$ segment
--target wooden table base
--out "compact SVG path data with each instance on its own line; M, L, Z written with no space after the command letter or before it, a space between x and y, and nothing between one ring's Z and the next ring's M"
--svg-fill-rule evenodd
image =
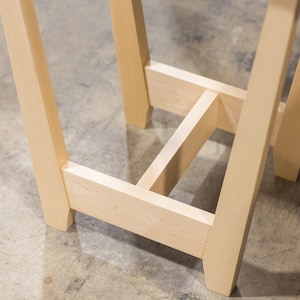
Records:
M207 288L228 296L236 284L268 149L273 144L277 174L296 181L300 163L300 140L297 135L300 127L299 82L299 69L296 73L295 79L287 105L280 103L280 99L297 22L300 1L270 0L247 91L159 63L150 61L141 0L110 0L111 12L127 123L144 128L150 120L153 107L163 109L186 117L172 137L136 185L125 182L69 161L56 106L35 12L33 0L0 0L1 15L25 127L28 138L46 224L61 230L67 230L74 220L74 211L79 211L197 257L203 259ZM216 127L236 134L216 212L213 214L171 199L167 196Z

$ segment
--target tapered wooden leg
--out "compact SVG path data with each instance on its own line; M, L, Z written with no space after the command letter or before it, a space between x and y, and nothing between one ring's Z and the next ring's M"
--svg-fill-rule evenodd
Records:
M287 67L287 62L295 32L298 15L298 0L285 1L277 0L270 0L269 5L248 88L246 100L242 110L231 155L228 165L216 212L214 222L209 237L204 257L204 268L207 287L212 290L228 296L235 286L241 263L252 217L256 197L261 180L270 141L271 134L276 113L282 90Z
M111 14L112 18L116 49L123 97L124 110L127 123L142 128L146 127L151 117L152 109L150 105L144 67L149 63L150 59L141 0L110 0Z
M273 149L275 173L278 176L286 179L292 181L296 181L298 177L300 165L300 135L299 137L300 129L300 61L299 61L294 77L291 89L288 98L286 106L281 125L279 129L277 137Z
M61 230L67 230L73 222L73 215L70 209L65 189L62 175L60 170L67 161L68 157L61 128L47 66L40 35L33 2L32 0L0 0L0 8L2 20L12 66L21 109L26 132L28 138L32 159L46 223Z

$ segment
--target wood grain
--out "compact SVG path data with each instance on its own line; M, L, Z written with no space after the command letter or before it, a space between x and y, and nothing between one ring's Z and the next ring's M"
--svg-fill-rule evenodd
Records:
M110 0L110 6L115 42L122 92L124 110L127 123L142 128L146 127L152 115L152 107L150 106L144 68L150 59L141 0Z
M73 214L70 209L68 199L61 174L60 169L66 162L68 158L50 79L41 39L33 2L32 0L1 0L0 5L2 22L10 57L25 128L30 148L37 182L46 223L61 230L67 230L73 222Z
M243 105L246 98L247 92L242 89L192 73L182 70L160 63L152 61L146 68L146 74L149 91L150 101L152 106L158 108L180 115L186 116L198 99L206 90L210 90L219 94L218 114L217 123L217 128L234 134L236 131ZM278 108L274 128L271 139L271 145L274 144L285 107L285 103L281 102Z
M236 283L252 218L256 198L259 188L271 138L271 134L287 70L288 60L295 34L299 10L299 1L294 0L288 1L271 0L266 15L248 87L246 100L243 107L222 188L216 212L213 226L210 233L207 247L204 258L204 266L206 282L208 288L225 295L229 295Z
M294 182L297 181L299 172L300 164L300 140L299 136L300 130L300 83L299 85L300 77L300 64L298 61L298 65L294 76L293 81L290 92L288 97L285 111L281 125L279 129L276 141L273 149L275 173L278 176Z
M208 234L213 221L213 214L171 199L101 173L73 163L69 163L63 170L63 174L70 199L70 204L72 208L76 210L150 239L197 257L202 258L203 256Z
M206 91L202 95L180 125L159 154L136 185L164 195L168 195L181 177L201 148L216 128L217 122L218 94L210 91Z

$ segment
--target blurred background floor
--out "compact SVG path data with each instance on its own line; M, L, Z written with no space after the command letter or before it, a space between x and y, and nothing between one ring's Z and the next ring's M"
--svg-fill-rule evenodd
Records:
M223 299L227 298L208 291L205 287L202 261L154 242L145 239L77 212L75 223L67 233L45 226L25 134L23 128L3 32L0 28L0 251L0 299L208 299ZM147 167L180 123L183 118L155 109L151 124L144 130L125 125L109 10L108 0L35 0L36 10L70 159L81 164L135 184ZM246 88L267 4L267 0L210 0L187 0L149 1L143 1L152 59L215 79L242 88ZM272 156L270 152L265 170L239 278L232 297L243 299L300 299L300 185L274 177ZM217 130L200 152L182 179L170 194L173 198L214 212L234 135ZM300 39L296 39L283 95L286 99L298 57Z

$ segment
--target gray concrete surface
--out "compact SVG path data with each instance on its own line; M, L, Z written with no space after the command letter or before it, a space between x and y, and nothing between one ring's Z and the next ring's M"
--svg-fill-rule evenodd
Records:
M227 299L206 289L202 261L79 213L75 223L67 233L45 226L34 176L27 142L23 127L3 33L0 28L0 261L0 299L183 299ZM135 183L181 121L181 117L155 110L151 124L144 130L126 126L123 114L108 1L100 0L35 0L37 12L67 146L71 160L130 182ZM144 7L152 59L246 89L267 0L250 1L216 0L207 1L191 0L144 1ZM299 182L291 183L274 176L272 156L270 152L264 174L238 282L232 297L240 299L299 299L300 295L300 187ZM233 138L230 134L218 131L210 139L177 186L171 193L171 197L211 211L215 209ZM299 41L298 37L294 47L283 98L286 97L298 57Z

